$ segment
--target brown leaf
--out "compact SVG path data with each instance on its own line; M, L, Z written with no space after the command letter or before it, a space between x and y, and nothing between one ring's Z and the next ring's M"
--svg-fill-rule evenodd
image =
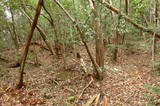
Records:
M105 95L103 99L102 103L103 101L102 106L110 106L109 103L109 97L108 99Z

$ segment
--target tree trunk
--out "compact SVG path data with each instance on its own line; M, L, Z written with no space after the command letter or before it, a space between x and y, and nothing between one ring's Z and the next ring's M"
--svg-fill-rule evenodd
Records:
M76 20L72 18L70 14L69 14L67 10L65 10L65 8L60 4L58 0L53 0L55 3L56 1L56 3L64 12L73 23L75 26L77 30L80 34L80 36L81 40L85 47L90 59L91 59L91 61L93 65L93 66L96 76L97 79L101 80L100 73L98 69L99 67L94 60L92 56L88 46L84 39L84 34L85 36L84 32L81 31L79 24L76 23L78 22L74 21Z
M120 36L117 30L116 29L115 37L114 46L113 57L113 61L116 62L117 61L118 53L118 48L119 40L119 36Z
M129 0L125 0L125 13L127 17L129 14ZM126 33L122 35L122 44L124 44L124 43L127 33Z
M129 13L129 1L127 0L125 0L125 12L127 16Z
M11 7L10 10L12 21L12 28L14 37L13 35L14 40L13 38L14 41L16 50L18 50L19 49L18 38L16 31L15 24L14 15L12 9L11 11Z
M118 16L118 20L117 18L118 22L118 26L117 24L115 35L115 42L114 43L115 47L114 45L113 57L113 61L116 62L117 61L118 53L119 50L118 49L119 44L122 43L123 43L124 39L123 38L125 37L121 37L125 35L120 35L120 33L118 31L120 25L119 24L120 24L120 20L121 18L120 17L122 16ZM120 0L119 5L119 10L122 11L122 1Z
M43 40L51 53L52 55L53 53L53 51L49 42L48 41L47 35L45 33L39 25L36 25L36 27L40 34ZM33 21L29 15L24 11L26 10L23 11L22 9L23 14L27 17L31 24Z
M155 0L155 27L158 27L158 16L159 18L158 9L158 0ZM156 47L157 41L156 43L157 39L155 36L154 41L154 53L156 53Z
M55 36L55 41L54 39L55 44L54 47L55 45L54 49L55 47L55 52L58 58L60 55L59 56L60 52L61 50L62 52L62 48L60 46L62 45L59 43L58 36L58 29L57 31L58 27L57 29L54 19L53 20L52 16L46 8L44 4L43 3L43 7L47 14L49 15L50 19L48 19L49 22L53 28ZM59 33L59 35L60 35L60 34Z
M96 10L94 14L95 18L95 24L96 38L96 61L98 65L102 68L104 67L104 51L103 36L102 29L101 28L99 16L97 11Z
M33 34L37 24L39 15L40 15L41 9L43 5L43 0L39 0L36 10L36 11L32 25L30 33L28 35L28 40L27 40L25 49L22 59L20 70L20 77L19 82L17 86L18 89L22 88L24 84L23 80L23 76L24 72L25 63L29 49L29 48L31 41L31 40L33 36Z
M103 35L100 23L100 21L97 9L96 10L96 5L94 11L93 9L94 17L94 23L95 21L94 25L96 26L94 26L96 34L96 61L99 66L99 67L103 68L104 66L104 48L103 39Z
M95 36L96 34L95 38L96 52L96 62L99 68L99 79L102 80L103 78L102 73L104 66L104 48L103 39L103 35L101 27L99 15L97 6L97 2L93 1L94 0L89 0L90 5L92 9L93 15L94 26L95 32Z
M15 39L14 35L11 28L8 26L8 29L11 36L11 38L16 49L17 50L18 50L17 43Z
M101 71L100 72L101 75L100 76L101 78L99 79L103 79L102 75L102 71L104 67L104 48L103 39L103 35L101 27L99 15L97 6L98 6L97 2L93 1L90 1L90 6L92 7L93 15L94 22L95 36L96 34L95 38L96 52L96 62L98 65Z

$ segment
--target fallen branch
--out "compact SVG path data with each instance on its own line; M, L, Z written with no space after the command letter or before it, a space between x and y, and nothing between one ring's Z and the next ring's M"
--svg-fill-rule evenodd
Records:
M9 61L5 58L3 58L0 54L0 61L8 62Z
M91 105L97 97L97 95L92 96L89 100L88 100L86 104L82 105L83 106L91 106Z
M5 57L1 55L0 56L0 61L2 61L6 63L12 62L6 67L11 68L15 68L20 67L21 62L20 61L19 59L18 61L7 57ZM27 60L26 63L31 65L34 66L40 66L42 64L37 64L31 61Z
M31 45L34 45L38 46L43 49L48 51L50 50L43 45L37 42L31 42Z
M97 94L93 96L88 100L86 104L82 105L83 106L92 106L93 103L95 104L93 106L98 106L98 102L100 97L100 93L98 94Z
M94 106L98 106L98 102L100 98L100 93L99 93L96 98L95 101L95 102Z
M77 53L77 57L78 59L83 72L86 73L87 73L86 65L83 59L80 54L81 53Z
M20 61L19 61L9 64L8 68L15 68L20 67L21 64ZM36 63L31 61L26 61L27 62L24 62L33 66L37 66L35 67L40 66L42 65L40 63Z
M77 100L77 103L81 97L86 89L87 89L94 80L93 81L93 77L91 77L91 80L87 85L82 91Z
M109 102L109 98L105 96L103 97L102 106L110 106Z

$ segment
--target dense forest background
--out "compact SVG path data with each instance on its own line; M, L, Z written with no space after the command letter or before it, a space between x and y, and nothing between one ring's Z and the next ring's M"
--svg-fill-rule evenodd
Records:
M127 106L131 105L136 106L159 106L160 104L160 49L159 43L160 37L160 0L1 0L0 3L0 82L0 105L34 105L77 106L102 106Z

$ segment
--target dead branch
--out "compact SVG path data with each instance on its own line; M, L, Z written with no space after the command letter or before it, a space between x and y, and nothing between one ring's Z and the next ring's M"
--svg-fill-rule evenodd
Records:
M0 55L0 61L8 62L8 60L7 59L2 57L2 55Z
M50 50L43 45L37 42L31 42L31 45L34 45L38 46L43 49L48 51Z
M81 53L77 53L77 57L81 67L83 72L86 73L87 73L86 65L83 59L80 54Z
M5 57L1 55L0 56L0 61L2 61L6 63L9 63L7 67L10 68L15 68L20 67L21 63L19 59L18 61L7 57ZM28 59L25 63L29 64L33 66L37 66L38 65L38 66L42 64L35 64L34 62L33 62L29 60Z
M77 103L81 97L86 89L87 89L94 80L93 81L93 77L92 76L90 81L82 91L77 100Z

